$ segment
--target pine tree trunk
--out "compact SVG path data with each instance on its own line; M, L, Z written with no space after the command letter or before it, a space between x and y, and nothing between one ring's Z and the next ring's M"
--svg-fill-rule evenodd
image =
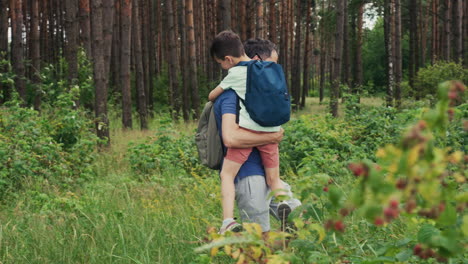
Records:
M358 94L360 93L360 90L363 83L363 76L362 53L362 45L363 19L364 7L364 3L361 3L358 7L357 22L356 45L356 49L354 59L355 57L355 61L354 70L355 68L354 85L353 85L355 88L354 92Z
M255 1L253 0L245 0L246 2L246 37L245 39L255 38L255 14L256 13L254 8L255 6Z
M438 5L438 0L432 0L432 25L431 44L431 64L433 65L435 62L437 58L437 53L438 35L437 31L438 27L438 19L437 15Z
M90 57L92 53L91 48L91 44L90 40L91 36L90 13L89 0L80 0L79 12L80 20L80 42L82 46L83 46L88 57Z
M9 17L8 12L8 5L6 1L0 1L0 61L5 60L9 60L8 51L8 30L9 26L8 21ZM10 86L0 82L0 105L10 99ZM0 66L0 74L7 71L7 68L3 66Z
M311 59L312 55L310 51L311 51L311 44L314 42L311 40L312 34L311 35L312 25L311 23L312 15L311 1L308 1L306 11L306 23L305 32L306 30L305 39L304 53L303 64L303 89L301 95L301 104L300 102L301 109L305 107L306 99L309 91L310 77L310 73Z
M416 4L417 4L416 0L409 0L409 8L410 24L409 29L410 33L409 40L409 68L408 72L409 76L409 84L411 88L414 92L416 96L416 99L419 99L419 92L414 90L414 80L416 73L418 58L417 54L418 52L417 45L418 47L417 40L418 35L417 30L417 8Z
M138 1L133 1L132 18L132 41L134 60L135 69L136 73L135 78L137 93L138 100L137 101L137 107L140 119L140 129L144 130L148 129L147 118L147 103L144 84L144 74L142 52L141 37L140 33L141 33L140 13Z
M10 13L12 36L12 46L11 50L12 58L11 56L13 70L15 74L15 86L20 97L25 104L26 100L26 86L24 78L25 78L24 46L23 37L23 21L22 0L10 0Z
M452 11L452 1L454 0L445 0L444 8L444 35L445 33L444 40L444 58L447 62L451 60L451 47L452 31L451 26L452 28L452 19L451 15Z
M198 85L197 68L196 61L195 38L195 34L193 25L194 23L193 4L193 0L187 0L186 13L187 11L187 31L189 50L189 63L190 71L189 69L190 75L190 85L189 89L191 90L192 94L192 109L194 112L194 117L196 120L199 116L199 111L200 101Z
M455 26L454 29L455 54L455 61L459 63L461 63L463 59L463 41L462 37L463 33L463 29L462 27L463 23L462 19L463 15L463 5L462 0L455 0L454 3L454 10L455 14L454 21Z
M108 86L109 81L111 60L113 28L115 11L114 8L114 0L102 0L103 4L103 28L104 50L105 69L106 79L106 86Z
M124 128L132 128L132 110L131 87L131 81L130 77L131 73L130 69L131 59L131 46L132 34L131 30L132 12L132 0L120 0L121 2L120 23L121 29L121 33L120 40L121 38L120 57L120 81L122 96L122 123Z
M336 22L335 45L335 51L333 61L333 81L330 93L330 103L331 113L334 117L338 117L338 105L339 91L341 71L341 59L343 47L343 37L344 15L344 8L345 0L337 0L335 10L336 8Z
M240 0L240 6L238 7L239 11L240 30L240 36L242 41L246 41L247 39L247 21L246 14L247 0Z
M256 3L256 9L257 13L256 20L256 37L264 39L265 38L265 34L264 19L264 9L263 0L257 0Z
M231 29L231 0L220 0L222 4L221 8L222 12L223 26L223 30L227 29Z
M387 106L393 106L393 100L394 94L393 90L394 86L394 75L393 66L394 62L393 39L394 39L393 34L393 0L385 0L384 26L385 41L386 59L387 80L386 97L386 102Z
M343 66L342 73L342 83L347 85L349 89L351 87L350 78L351 73L350 60L349 30L348 13L348 6L347 1L349 0L345 0L344 17L343 39L343 61L342 68Z
M291 87L293 98L292 102L294 110L298 110L300 105L301 91L301 74L300 76L301 70L301 56L300 58L301 48L301 1L297 1L295 10L295 14L296 22L295 20L296 28L294 40L295 41L294 58L294 68L290 71L298 74L292 74L291 79L292 77L292 87Z
M156 42L156 28L154 2L153 0L148 0L148 7L149 25L147 33L148 37L147 39L148 43L147 43L149 51L149 86L148 91L149 89L148 100L148 108L150 112L150 116L152 117L154 112L154 77L157 73L155 66L156 56L155 58Z
M189 120L190 101L189 90L189 85L190 73L187 69L189 68L188 53L187 35L186 33L188 29L186 22L187 18L186 19L187 14L184 12L186 8L186 1L179 1L179 9L182 11L179 17L180 28L179 33L181 44L181 57L180 55L181 62L180 64L183 69L182 74L183 85L182 86L182 110L184 122Z
M276 4L275 6L276 1L274 0L270 0L269 3L269 40L276 44L277 42L277 31L276 33L277 28L276 9Z
M325 28L323 23L324 19L322 16L320 23L320 79L319 98L319 102L322 103L324 96L325 75L326 67L326 58L325 37ZM321 9L323 13L325 9L324 1L322 1Z
M105 73L105 63L104 59L105 55L103 31L103 27L102 23L103 19L103 5L102 0L91 0L92 16L91 15L92 33L92 49L94 68L95 98L96 131L99 138L104 139L108 139L107 144L108 146L110 144L109 123L107 112L107 98L108 94L107 85L107 77Z
M111 75L112 81L110 82L110 86L114 91L110 93L117 92L119 87L120 79L120 46L121 48L120 39L121 34L120 29L120 23L121 5L120 0L116 0L114 4L114 17L112 42L111 61Z
M78 8L78 4L76 0L66 0L64 4L65 4L65 14L66 12L65 21L65 26L67 43L65 53L65 57L67 61L68 65L68 78L69 84L75 84L78 78L78 60L77 56L78 52L78 47L79 25L77 19Z
M40 77L41 65L40 58L41 60L40 53L40 43L39 20L39 0L32 0L31 5L31 40L30 38L31 46L30 54L32 65L32 83L35 84L34 105L35 110L39 110L41 105L41 93L40 84L41 80Z
M173 112L173 118L177 119L180 111L179 96L179 85L178 78L179 72L177 51L176 40L177 42L176 33L174 18L174 12L173 8L172 1L166 1L166 8L168 24L169 29L168 36L169 43L168 44L169 51L168 52L169 57L167 58L169 66L169 95L172 108Z
M398 108L401 107L401 92L402 70L402 55L401 40L402 36L401 27L401 5L400 0L395 0L395 14L394 18L395 28L395 57L394 55L395 60L394 64L395 72L395 95L396 105Z

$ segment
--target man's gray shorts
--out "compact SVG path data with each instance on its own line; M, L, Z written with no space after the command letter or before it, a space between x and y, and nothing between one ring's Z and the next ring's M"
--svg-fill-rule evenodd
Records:
M262 228L263 232L266 232L270 230L270 219L269 215L271 207L271 213L276 217L277 204L270 201L273 199L269 197L270 191L266 183L265 176L255 175L246 177L239 181L235 184L236 198L237 205L242 222L251 222L258 223ZM291 199L287 201L292 210L301 204L299 200L291 198ZM287 183L283 182L289 196L292 197L291 187Z

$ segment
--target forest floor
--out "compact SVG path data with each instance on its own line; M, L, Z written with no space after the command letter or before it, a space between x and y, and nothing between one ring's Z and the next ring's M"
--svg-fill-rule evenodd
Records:
M208 226L217 226L221 212L220 206L219 183L217 177L197 178L153 175L150 180L144 180L134 177L126 157L127 150L130 142L142 142L154 134L156 121L148 131L112 129L112 148L100 154L95 165L97 178L87 182L80 188L70 191L64 191L51 185L46 193L40 191L43 186L31 186L18 195L12 202L4 204L0 211L0 263L191 263L197 256L193 249L201 245ZM309 98L305 109L296 114L327 113L328 104L319 105L317 98ZM188 124L176 124L174 133L192 135L197 125L193 122ZM370 105L381 105L382 99L363 98L362 103ZM170 171L171 167L162 169Z

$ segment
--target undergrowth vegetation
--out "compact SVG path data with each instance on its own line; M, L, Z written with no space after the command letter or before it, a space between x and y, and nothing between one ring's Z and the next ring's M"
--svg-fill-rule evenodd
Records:
M290 215L298 230L290 234L272 231L265 241L258 226L246 224L242 235L220 236L212 232L221 215L218 173L200 165L194 141L195 125L173 122L169 114L161 114L151 122L153 127L147 132L113 130L112 149L97 153L98 139L94 136L92 121L86 113L74 107L75 88L69 93L63 93L51 102L44 103L41 113L12 103L0 108L0 193L3 200L0 213L0 263L241 263L245 262L272 263L377 263L437 261L457 263L466 258L467 235L466 152L468 105L464 104L448 108L453 96L446 89L435 111L418 104L400 110L379 106L358 104L356 98L347 97L343 118L336 119L325 113L296 115L285 127L285 136L280 145L281 176L293 186L293 192L304 204ZM462 96L461 88L456 88L456 96Z

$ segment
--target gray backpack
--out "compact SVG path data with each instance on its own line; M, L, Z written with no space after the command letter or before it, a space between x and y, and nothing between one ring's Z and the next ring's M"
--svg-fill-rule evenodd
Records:
M219 135L214 113L213 104L212 102L208 102L205 106L199 120L197 131L195 137L195 141L196 143L200 161L202 164L212 169L220 169L222 160L223 160L224 156L221 139Z

